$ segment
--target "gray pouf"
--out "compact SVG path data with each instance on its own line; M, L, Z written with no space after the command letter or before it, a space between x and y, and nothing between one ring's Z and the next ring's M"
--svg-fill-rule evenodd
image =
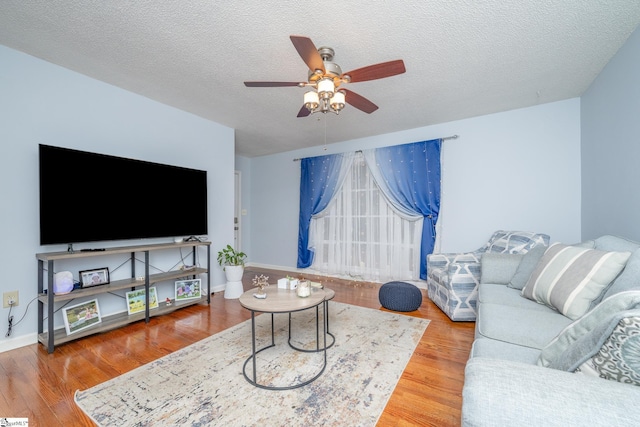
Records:
M383 284L380 288L379 293L379 301L383 307L390 310L404 312L415 311L421 306L423 295L419 288L410 283L394 281Z

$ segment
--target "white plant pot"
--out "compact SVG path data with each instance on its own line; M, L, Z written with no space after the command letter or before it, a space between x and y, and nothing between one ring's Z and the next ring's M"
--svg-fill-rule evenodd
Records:
M241 265L237 266L225 266L225 274L227 281L225 288L224 299L237 299L242 295L244 291L242 283L242 279L244 270L244 266Z
M243 265L240 265L236 266L226 266L224 269L227 282L233 282L242 281L243 274L244 270L244 266Z

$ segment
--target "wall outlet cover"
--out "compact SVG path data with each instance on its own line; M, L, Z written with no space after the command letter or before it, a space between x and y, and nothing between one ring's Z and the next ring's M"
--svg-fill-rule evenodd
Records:
M19 293L16 289L16 291L6 292L3 293L3 308L9 308L10 306L9 302L13 300L13 307L18 306L19 304Z

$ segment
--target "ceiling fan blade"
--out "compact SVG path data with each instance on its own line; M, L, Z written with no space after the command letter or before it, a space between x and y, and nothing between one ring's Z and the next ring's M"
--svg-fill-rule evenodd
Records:
M404 73L406 71L403 60L396 60L372 65L354 70L343 74L343 76L347 75L350 76L350 82L352 83L372 80L384 78Z
M378 109L378 106L362 96L352 91L345 89L340 90L345 92L345 102L362 111L366 113L370 114Z
M245 86L250 87L282 87L295 86L299 86L299 82L276 82L256 81L248 81L244 82Z
M303 105L297 115L298 118L302 117L306 117L310 115L310 110L308 109Z
M311 71L321 70L323 74L325 71L324 63L321 56L311 39L301 36L296 36L292 35L290 38L294 46L299 54Z

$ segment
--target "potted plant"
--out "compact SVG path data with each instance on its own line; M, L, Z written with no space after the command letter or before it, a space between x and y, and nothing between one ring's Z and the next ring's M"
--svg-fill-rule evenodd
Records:
M219 265L223 267L227 281L225 292L225 298L231 299L239 297L243 293L242 280L244 269L244 262L247 256L244 252L237 251L230 245L228 245L218 252L217 259Z
M231 245L227 245L226 247L219 251L217 256L217 260L220 266L226 268L226 266L240 266L244 267L244 262L247 256L244 252L239 252L234 249Z

